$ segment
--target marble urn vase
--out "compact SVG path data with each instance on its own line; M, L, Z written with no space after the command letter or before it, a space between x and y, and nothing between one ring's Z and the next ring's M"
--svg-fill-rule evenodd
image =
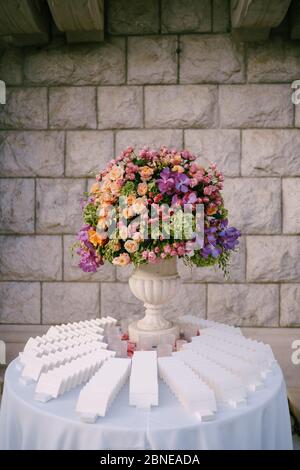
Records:
M179 333L179 328L171 322L164 318L164 312L167 305L177 292L179 283L179 276L177 270L176 256L169 260L163 260L155 264L145 264L135 269L129 280L129 285L132 292L136 297L144 303L145 311L145 316L141 319L130 324L129 327L129 336L131 341L138 342L140 334L151 336L153 345L158 345L162 336L168 334L173 334L177 340Z

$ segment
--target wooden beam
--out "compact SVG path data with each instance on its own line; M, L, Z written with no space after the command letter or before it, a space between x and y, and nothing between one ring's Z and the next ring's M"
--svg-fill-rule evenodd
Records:
M67 41L71 43L76 42L98 42L103 41L104 35L104 0L48 0L49 7L54 20L59 30L66 33Z
M35 0L0 0L0 36L7 42L17 45L27 45L44 44L49 41L48 26L48 22L43 2Z
M285 16L292 0L231 0L231 14L232 34L241 40L252 41L259 41L267 39L271 28L277 27L281 22Z

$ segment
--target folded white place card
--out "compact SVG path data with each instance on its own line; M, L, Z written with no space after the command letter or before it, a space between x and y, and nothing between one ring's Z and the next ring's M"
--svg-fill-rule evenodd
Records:
M207 358L205 358L196 353L191 350L186 349L179 352L173 353L173 356L182 361L187 365L210 387L214 390L218 402L224 403L234 407L246 403L247 393L246 389L240 378L223 367Z
M74 345L71 347L66 348L61 351L57 351L40 357L25 357L24 366L23 370L22 370L20 379L22 383L28 384L39 379L40 374L78 358L83 356L93 351L102 350L102 343L93 340L92 342L83 344Z
M265 353L261 351L252 350L248 348L243 344L239 344L234 340L232 341L224 339L222 335L218 337L213 336L205 334L197 337L192 338L192 342L205 344L209 345L217 350L223 351L228 353L243 360L252 364L256 367L259 373L264 379L267 374L271 372L268 359ZM235 336L230 335L230 338L235 338Z
M166 357L158 358L158 366L159 374L163 381L168 385L179 401L188 411L196 415L201 420L208 420L213 419L217 408L214 391L202 380L193 372L193 370L180 360L173 357Z
M72 361L40 375L35 391L34 399L45 402L62 394L74 387L83 383L89 379L101 365L107 359L115 355L114 351L99 349L76 359Z
M231 335L226 331L221 331L217 329L207 329L202 331L202 335L207 336L212 336L221 340L229 342L233 344L238 345L244 348L264 354L265 358L269 365L271 365L276 361L271 348L269 344L267 344L250 339L243 336L235 336Z
M238 335L238 336L242 335L242 333L239 327L235 327L230 325L226 325L221 323L210 320L203 319L193 315L188 314L178 318L179 325L180 324L188 324L197 326L198 328L202 330L211 329L217 329L226 332L227 334Z
M193 341L190 343L183 345L183 350L190 349L203 356L219 364L238 376L239 376L248 391L254 391L263 386L261 374L260 373L256 366L232 355L232 354L223 351L203 342Z
M104 417L109 407L127 380L130 372L131 360L126 358L115 358L111 359L108 359L91 379L82 389L79 396L76 407L76 411L79 415L81 420L88 423L94 423L99 416Z
M158 405L158 390L157 355L156 351L135 351L132 358L132 365L130 378L129 397L129 404L141 408L148 408Z

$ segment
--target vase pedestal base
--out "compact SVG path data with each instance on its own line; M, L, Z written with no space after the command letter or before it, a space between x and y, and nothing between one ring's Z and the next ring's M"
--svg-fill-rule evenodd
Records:
M129 327L129 339L133 342L138 343L140 335L147 336L151 337L151 341L153 346L157 346L161 341L161 337L165 335L170 334L174 335L176 340L179 338L179 327L173 324L169 328L157 330L146 330L142 329L137 326L138 321L130 323Z

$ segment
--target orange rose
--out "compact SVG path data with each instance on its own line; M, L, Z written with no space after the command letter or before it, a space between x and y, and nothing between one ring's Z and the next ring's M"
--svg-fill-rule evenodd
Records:
M172 159L172 163L176 164L180 164L182 162L182 158L180 154L175 154L173 158Z
M115 265L121 266L125 266L129 264L131 261L129 255L126 253L122 253L121 255L114 259L112 263Z
M91 195L92 194L96 194L95 193L99 192L100 186L99 188L99 183L97 182L93 184L90 190Z
M148 186L146 182L141 182L143 183L139 183L137 189L137 193L138 191L139 196L143 196L146 195L146 194L148 190Z
M217 207L213 206L209 206L206 210L206 214L209 215L214 215L217 211Z
M138 243L136 241L132 240L127 240L124 245L125 249L130 253L133 253L137 251L138 247Z
M140 172L141 178L144 180L148 180L152 177L154 170L151 168L147 166L143 166L145 167L141 167Z
M88 237L90 242L96 247L97 247L97 245L103 246L106 242L106 239L107 235L105 234L100 235L99 233L92 229L91 228L88 232Z
M123 172L124 170L119 166L113 166L113 167L109 173L109 176L111 180L117 180L123 176Z
M137 198L133 195L129 195L128 197L127 195L127 205L131 205L134 204L134 203L136 199Z
M172 171L176 171L177 172L182 173L184 172L184 168L180 165L174 165L172 169Z

